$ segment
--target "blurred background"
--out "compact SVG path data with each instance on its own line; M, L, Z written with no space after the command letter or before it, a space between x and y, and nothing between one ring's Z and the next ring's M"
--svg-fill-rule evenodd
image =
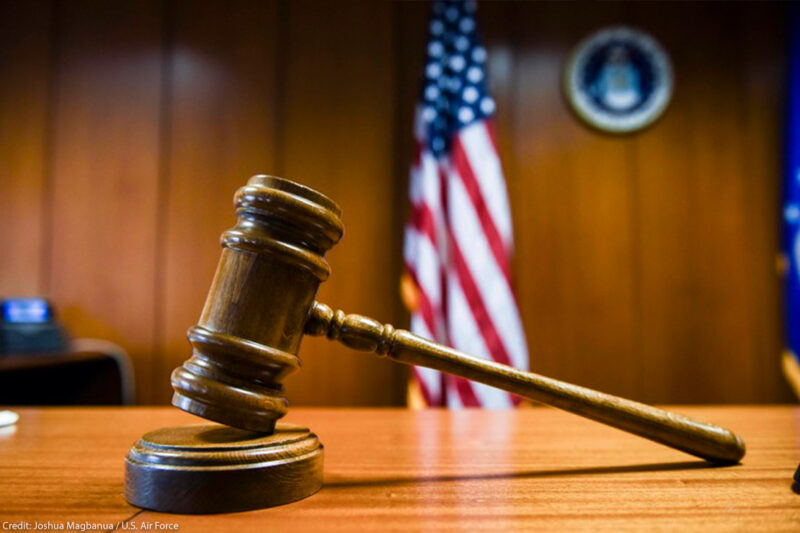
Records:
M346 228L344 240L328 255L334 273L319 292L322 302L407 327L408 318L399 296L409 163L413 156L412 120L424 62L428 3L200 0L196 1L31 1L0 2L0 297L46 297L70 337L102 338L124 349L133 365L135 402L162 405L170 400L169 372L191 354L184 333L198 318L220 254L218 235L233 224L232 194L254 173L276 174L319 189L342 205ZM783 323L778 269L788 5L775 3L526 3L480 2L479 17L489 54L489 85L497 103L497 142L510 195L515 237L513 281L527 337L532 371L650 403L763 403L791 401L792 395L780 370ZM585 36L609 24L630 24L656 36L672 59L675 81L673 100L658 123L631 135L612 136L589 129L573 115L563 95L561 79L569 53ZM292 405L404 405L409 369L319 339L305 338L300 352L304 368L285 382Z

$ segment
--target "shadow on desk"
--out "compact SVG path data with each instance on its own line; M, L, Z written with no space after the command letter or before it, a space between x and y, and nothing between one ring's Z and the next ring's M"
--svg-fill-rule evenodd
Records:
M667 463L657 463L632 465L543 470L524 472L495 473L474 475L448 475L417 477L398 477L366 480L362 479L350 479L344 476L326 475L324 486L326 490L365 487L397 486L408 484L454 482L460 481L539 478L587 475L614 474L644 472L727 468L735 465L717 465L702 460Z

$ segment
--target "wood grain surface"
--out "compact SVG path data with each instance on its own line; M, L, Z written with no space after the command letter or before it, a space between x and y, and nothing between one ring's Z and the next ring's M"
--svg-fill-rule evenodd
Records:
M180 531L252 531L399 530L613 530L796 531L800 524L800 496L791 492L791 478L800 456L800 409L793 407L678 407L686 415L727 426L744 436L749 452L741 466L714 468L689 456L556 410L541 407L514 411L412 411L385 409L293 409L285 420L309 426L325 445L325 487L311 498L278 508L224 515L182 516L138 511L123 500L123 459L130 446L145 432L164 426L203 421L172 408L20 409L21 418L15 432L5 432L0 439L0 521L132 520L142 530L145 523L179 524Z

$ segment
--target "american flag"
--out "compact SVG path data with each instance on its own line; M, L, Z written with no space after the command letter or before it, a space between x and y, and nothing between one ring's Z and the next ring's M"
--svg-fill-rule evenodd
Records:
M416 149L410 177L410 216L405 231L404 254L406 278L414 289L410 304L412 332L467 353L524 369L528 368L528 354L524 333L510 281L510 259L513 238L509 202L491 123L496 104L488 92L485 68L487 53L479 38L476 26L476 6L475 2L435 1L432 6L423 86L416 111L414 131ZM428 405L499 408L514 406L518 400L506 392L424 368L414 367L415 378Z

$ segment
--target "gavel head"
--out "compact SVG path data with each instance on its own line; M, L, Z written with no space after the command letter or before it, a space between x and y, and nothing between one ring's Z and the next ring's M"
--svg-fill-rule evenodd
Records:
M315 190L281 178L257 175L235 194L237 225L222 234L222 255L198 324L189 329L188 337L193 349L192 357L173 372L171 380L174 391L173 405L196 415L242 429L271 433L277 419L283 416L289 407L280 381L301 365L297 355L306 320L320 283L329 277L330 269L324 255L342 236L341 210L333 201Z

